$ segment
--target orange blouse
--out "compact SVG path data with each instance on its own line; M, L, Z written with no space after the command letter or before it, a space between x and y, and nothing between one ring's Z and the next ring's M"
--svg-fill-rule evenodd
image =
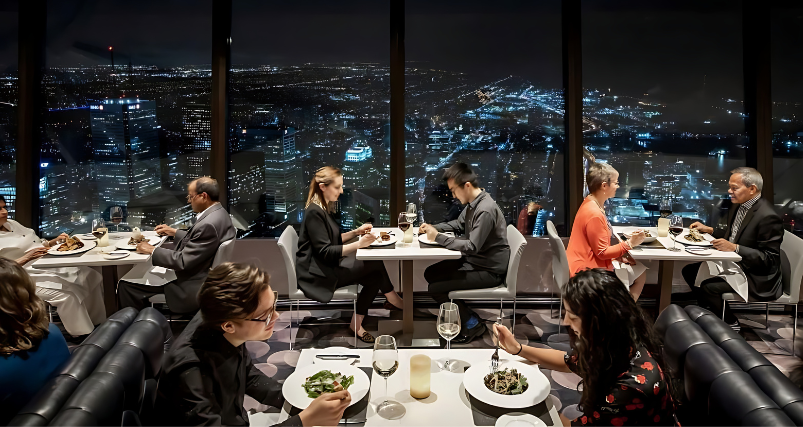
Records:
M602 268L613 270L612 260L622 256L631 248L624 242L611 246L611 232L606 217L593 200L586 198L581 205L575 218L567 249L567 254L571 276L582 270L590 268Z

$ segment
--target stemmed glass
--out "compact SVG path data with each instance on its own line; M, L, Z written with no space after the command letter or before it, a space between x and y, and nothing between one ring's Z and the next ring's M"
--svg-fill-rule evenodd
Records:
M412 227L413 223L417 217L416 205L413 203L409 203L407 208L406 215L407 220L409 221Z
M376 413L386 419L399 419L407 412L401 403L388 399L388 388L387 386L388 378L398 370L399 362L397 346L394 337L387 335L381 335L375 339L372 362L373 370L385 379L385 397L383 402L377 406Z
M114 231L119 233L119 225L121 221L122 223L123 215L122 208L118 206L115 206L110 208L110 218L112 222L116 225L116 230Z
M669 228L669 232L674 236L673 241L673 247L668 250L675 252L681 250L676 247L676 243L679 236L683 231L683 224L682 217L675 215L669 217L670 223Z
M400 212L398 219L398 226L402 233L402 241L401 246L406 247L412 242L413 237L412 228L412 224L408 221L406 212Z
M102 247L106 246L105 242L103 238L107 233L108 231L106 227L105 219L99 217L92 220L92 235L98 239L98 247Z
M458 308L456 304L449 302L441 304L437 321L437 328L439 335L447 341L447 351L450 350L450 341L459 334L461 327L461 323ZM439 361L438 364L441 370L451 371L451 362L448 357L442 362Z

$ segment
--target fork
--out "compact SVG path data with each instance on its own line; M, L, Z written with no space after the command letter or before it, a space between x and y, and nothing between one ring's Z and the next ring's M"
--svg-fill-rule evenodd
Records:
M498 368L499 362L498 350L499 350L500 343L498 335L497 334L496 340L497 342L495 351L491 357L491 365L492 373L496 372ZM498 317L496 323L494 324L502 325L501 318L502 317Z

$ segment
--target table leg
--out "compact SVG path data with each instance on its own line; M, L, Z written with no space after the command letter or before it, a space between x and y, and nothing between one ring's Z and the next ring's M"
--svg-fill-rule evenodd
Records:
M400 261L401 286L403 297L403 319L402 330L404 335L407 336L412 337L414 331L413 294L414 296L413 285L413 261L406 261Z
M672 284L673 280L674 260L659 260L658 284L660 289L660 294L658 306L658 313L662 312L671 302Z
M111 266L102 266L103 286L103 295L105 308L107 317L119 310L118 309L116 286L118 281L117 266L111 264Z

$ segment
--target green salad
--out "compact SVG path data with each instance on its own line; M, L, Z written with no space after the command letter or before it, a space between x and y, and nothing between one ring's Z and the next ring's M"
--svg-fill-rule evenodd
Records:
M328 370L323 370L307 378L303 385L309 397L314 399L325 393L331 393L348 389L354 382L354 376L345 376L338 372L334 373Z

